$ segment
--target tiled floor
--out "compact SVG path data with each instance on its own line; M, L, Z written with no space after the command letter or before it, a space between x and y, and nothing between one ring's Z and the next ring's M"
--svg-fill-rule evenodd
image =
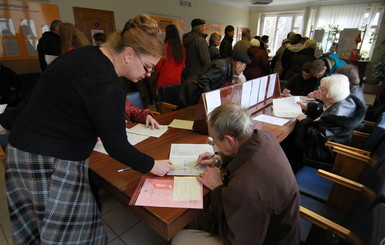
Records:
M102 215L108 237L108 245L166 245L167 243L163 238L142 222L126 207L111 197L107 192L101 191L100 196L103 208L102 209ZM0 245L12 245L11 232L5 192L4 173L4 167L0 162Z

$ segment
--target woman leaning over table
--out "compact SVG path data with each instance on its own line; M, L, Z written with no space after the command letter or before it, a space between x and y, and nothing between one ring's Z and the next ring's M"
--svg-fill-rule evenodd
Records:
M48 67L42 75L24 108L13 123L13 116L4 115L0 120L3 127L8 130L12 127L6 154L6 179L7 195L13 232L13 244L106 244L106 236L103 226L102 220L88 183L88 158L92 151L99 136L110 156L142 173L150 172L156 175L164 175L173 168L167 160L156 161L152 158L140 152L127 141L125 129L125 90L118 77L123 76L132 81L137 81L149 75L152 69L161 57L163 48L156 22L145 15L138 15L126 23L123 30L115 32L105 47L83 47L64 54Z

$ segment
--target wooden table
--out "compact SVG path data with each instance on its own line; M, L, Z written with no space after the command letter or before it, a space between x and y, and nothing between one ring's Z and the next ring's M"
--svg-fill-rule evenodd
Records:
M92 176L96 183L121 202L127 205L143 173L132 170L119 173L114 172L127 166L113 159L107 155L95 151L90 155L89 165ZM141 219L163 237L167 240L171 240L174 235L192 221L192 219L198 215L201 210L192 209L172 208L146 207L130 206L128 207ZM191 130L186 130L173 128L169 128L167 132L159 138L149 138L137 144L136 148L158 160L169 158L170 148L172 143L203 144L207 143L207 135L201 134ZM156 117L158 122L163 125L167 125L171 123L173 119L195 120L196 105ZM293 130L296 121L293 119L282 127L272 125L263 123L258 123L258 128L266 129L274 133L280 142ZM269 114L270 107L263 112ZM204 195L210 191L205 188Z

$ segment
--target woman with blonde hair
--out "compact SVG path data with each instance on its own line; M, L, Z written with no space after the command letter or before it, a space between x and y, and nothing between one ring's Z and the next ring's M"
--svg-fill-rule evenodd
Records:
M13 232L12 235L14 244L106 244L107 240L101 216L89 186L88 169L88 160L99 136L109 156L143 173L151 173L162 176L174 167L166 160L155 161L152 157L140 152L127 141L125 118L125 103L126 93L119 77L124 77L135 82L151 74L152 70L163 54L163 46L157 22L146 15L138 15L126 23L123 30L114 32L104 47L90 46L82 47L66 53L57 58L46 70L39 80L34 90L24 104L24 109L16 116L2 113L0 119L1 131L10 130L6 156L6 177L7 195Z
M91 44L87 38L80 31L76 26L70 23L64 23L59 26L59 34L61 41L62 54L63 53L67 52L74 49L84 46L91 45Z
M209 46L208 46L210 54L211 61L222 58L221 57L220 54L218 47L220 45L221 37L219 34L214 32L214 33L211 34L209 40Z

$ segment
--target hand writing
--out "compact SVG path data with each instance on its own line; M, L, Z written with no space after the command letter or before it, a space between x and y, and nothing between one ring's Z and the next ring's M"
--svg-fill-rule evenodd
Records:
M214 153L209 152L205 152L205 153L199 155L197 162L197 164L202 165L213 165L215 159L212 158L213 154Z

